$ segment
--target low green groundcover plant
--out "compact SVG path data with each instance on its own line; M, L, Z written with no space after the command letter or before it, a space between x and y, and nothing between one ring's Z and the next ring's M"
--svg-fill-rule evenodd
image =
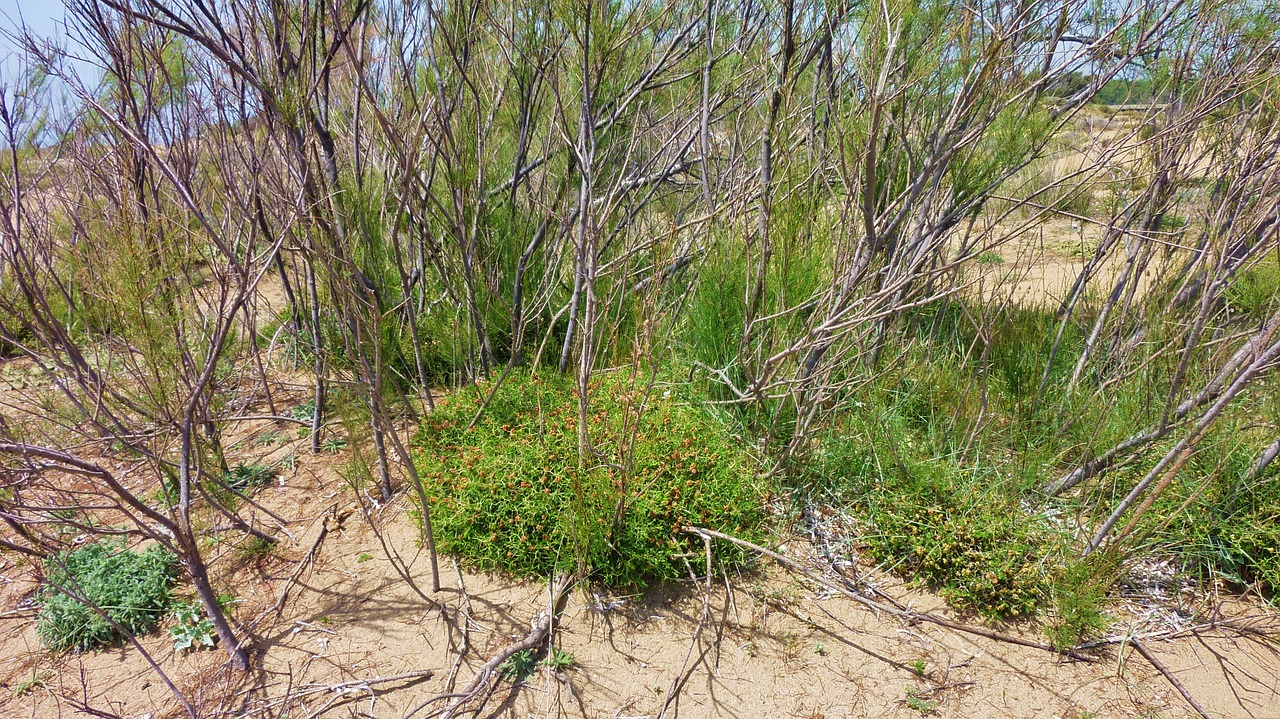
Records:
M635 586L687 576L686 559L695 567L702 566L703 542L681 531L684 525L698 525L758 540L765 517L762 507L761 487L737 441L715 417L661 389L645 397L643 381L634 383L630 374L614 373L593 380L588 428L598 457L579 470L577 394L570 378L519 374L507 378L475 426L467 429L489 387L483 386L461 392L439 403L438 410L424 422L418 440L420 472L431 502L433 525L439 547L484 567L529 576L547 576L559 570L587 567L600 582L615 586ZM727 564L744 561L744 553L732 546L717 545L714 553ZM636 407L645 406L639 430L632 433ZM629 456L629 473L616 458Z
M896 565L897 572L933 587L954 607L997 618L1034 615L1047 596L1048 577L1044 566L1048 549L1016 505L968 506L945 494L907 490L893 497L879 497L871 500L866 508L875 528L864 539L876 560Z
M1015 496L982 485L991 479L964 472L946 461L896 457L892 449L883 446L884 460L878 459L873 440L855 433L838 433L826 438L824 455L809 471L821 474L834 504L844 507L863 526L857 540L867 554L905 578L934 589L954 607L996 620L1034 615L1048 603L1061 552L1060 538L1019 507Z
M136 635L150 631L169 609L171 601L170 588L176 577L177 564L172 554L157 545L140 551L129 551L116 542L101 541L67 552L45 563L47 582L39 597L40 610L37 631L44 644L54 650L87 650L112 643L121 638L119 632L106 617L71 595L87 600L107 614L111 620Z

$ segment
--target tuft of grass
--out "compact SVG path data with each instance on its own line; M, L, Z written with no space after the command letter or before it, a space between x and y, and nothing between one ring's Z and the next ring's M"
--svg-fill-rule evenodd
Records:
M134 634L149 632L168 610L171 602L170 588L176 577L177 563L172 555L159 546L152 546L140 552L127 550L117 543L102 541L61 554L57 559L46 562L47 584L40 594L37 633L46 646L56 651L72 649L83 651L110 644L121 638L112 621ZM105 617L70 594L86 599L105 613Z
M1280 261L1270 258L1265 261L1244 270L1238 280L1228 287L1226 295L1228 305L1232 311L1258 321L1262 320L1274 312L1276 306L1280 301Z
M275 475L275 469L271 466L260 464L254 464L238 463L225 474L223 479L225 484L232 489L242 492L254 489L270 483Z
M1117 577L1118 565L1115 556L1108 553L1095 553L1086 559L1074 562L1064 568L1054 582L1052 589L1054 616L1045 629L1046 636L1053 647L1060 650L1070 649L1098 637L1110 627L1112 620L1104 611L1110 589Z
M1151 526L1150 550L1177 554L1188 570L1205 577L1216 576L1238 587L1255 587L1266 597L1280 596L1280 465L1274 463L1257 477L1252 475L1251 466L1261 448L1274 439L1269 432L1233 424L1219 428L1203 445L1193 461L1193 469L1203 480L1176 484L1155 506L1154 519L1159 525ZM1172 513L1185 503L1189 506L1177 516Z
M14 685L13 694L14 697L24 696L31 693L38 688L48 688L51 678L51 673L47 671L33 668L31 675L19 681Z
M646 400L623 373L599 377L592 389L593 412L588 418L588 429L599 458L623 458L622 462L591 461L580 469L577 448L578 403L572 382L564 377L520 374L509 377L475 426L467 429L480 403L478 393L463 392L441 401L423 425L417 440L422 479L431 502L435 534L441 548L483 567L528 576L548 576L559 570L585 566L605 585L634 586L683 577L688 573L682 554L702 555L702 543L682 532L684 525L704 526L758 541L764 520L760 484L751 474L749 462L725 428L707 412L660 391ZM716 546L717 556L729 563L745 562L746 554L732 547ZM646 407L640 427L632 433L636 409L643 401Z

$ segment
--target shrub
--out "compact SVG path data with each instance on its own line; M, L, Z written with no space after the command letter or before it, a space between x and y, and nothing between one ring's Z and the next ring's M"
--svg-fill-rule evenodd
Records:
M461 392L441 402L422 427L418 440L423 481L431 502L433 524L439 547L483 567L542 577L583 564L604 584L635 586L688 574L680 553L702 554L702 542L681 532L682 525L696 524L757 540L764 518L759 487L744 456L724 427L704 411L660 392L650 397L632 449L630 478L625 481L619 469L596 461L582 473L577 464L577 398L571 382L560 376L509 376L475 427L467 428L487 387ZM643 398L625 373L595 379L589 428L596 449L609 458L620 457L630 434L623 427ZM714 549L724 562L741 562L745 555L734 547L718 546ZM625 500L621 521L614 523L619 496Z
M821 449L803 469L827 494L827 501L848 511L861 530L857 539L866 553L904 578L932 588L957 609L999 619L1036 614L1049 596L1049 583L1061 545L1042 520L1019 507L1016 490L998 484L993 476L961 470L947 460L912 458L912 439L901 429L889 427L898 439L881 443L846 428L826 435ZM926 445L914 451L924 455L933 451Z
M1103 610L1108 598L1108 593L1117 575L1117 565L1115 556L1105 552L1098 552L1083 560L1073 562L1063 569L1053 584L1052 591L1054 610L1054 616L1045 630L1051 645L1060 650L1070 649L1097 637L1111 625L1111 620Z
M896 564L897 572L934 588L954 607L997 619L1035 614L1046 596L1046 578L1042 566L1047 547L1033 529L1031 519L1016 507L1000 502L991 503L973 502L949 492L904 487L898 492L877 498L866 508L874 529L866 538L869 551L879 561Z
M252 464L238 463L229 470L224 476L224 482L228 487L241 492L251 490L271 482L275 475L275 470L270 466L259 464Z
M47 647L59 651L68 649L85 650L112 643L120 639L120 633L107 618L72 596L68 592L89 601L116 623L134 634L147 633L164 616L170 604L170 587L176 576L176 559L160 546L152 546L140 552L126 550L117 543L103 541L63 553L55 560L46 562L47 585L41 593L37 632Z

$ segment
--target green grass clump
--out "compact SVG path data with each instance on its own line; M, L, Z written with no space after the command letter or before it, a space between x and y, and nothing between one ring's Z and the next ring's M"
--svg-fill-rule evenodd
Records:
M1233 311L1258 321L1263 320L1273 312L1280 299L1280 263L1271 258L1244 270L1238 281L1229 286L1226 295L1228 304Z
M1217 576L1238 587L1254 587L1273 601L1280 593L1280 467L1274 463L1258 476L1251 476L1251 466L1260 450L1274 438L1266 430L1250 432L1239 424L1220 428L1192 460L1191 477L1174 485L1155 506L1152 519L1144 524L1152 549L1177 554L1187 569L1205 578ZM1182 505L1188 505L1181 513L1173 514Z
M1020 506L1021 490L992 471L965 470L942 448L949 440L927 424L913 413L897 414L912 407L899 393L869 394L865 410L880 427L876 432L856 423L826 434L802 471L819 486L827 501L852 516L861 528L856 540L864 552L905 579L935 590L955 608L996 620L1034 615L1046 606L1064 541L1043 519Z
M483 567L523 575L543 576L582 565L599 581L613 586L637 586L688 575L681 553L702 554L702 542L681 532L682 525L703 526L759 540L764 519L760 485L733 437L708 413L659 391L644 400L642 386L634 386L630 375L618 373L594 379L588 428L598 455L581 472L577 448L577 397L572 381L560 376L514 375L507 379L475 427L467 429L486 387L465 391L440 402L437 411L424 422L418 440L421 474L431 503L433 524L439 547ZM743 552L727 546L715 546L716 555L730 564L744 561ZM646 406L633 446L626 450L638 406Z
M273 467L261 464L254 464L238 463L225 474L223 480L228 487L241 492L253 489L262 486L271 482L275 475L275 471Z
M110 644L122 637L109 620L67 592L87 600L107 614L111 620L134 634L147 633L164 616L171 603L170 587L176 577L177 561L172 555L159 546L152 546L142 551L130 551L113 542L98 542L61 554L55 561L46 561L47 585L39 597L40 608L37 632L46 646L56 651L71 649L86 650Z
M1066 650L1098 637L1110 627L1111 619L1104 611L1110 589L1118 573L1117 558L1110 553L1098 552L1086 559L1073 562L1064 568L1054 582L1052 588L1054 615L1044 631L1051 645L1060 650Z

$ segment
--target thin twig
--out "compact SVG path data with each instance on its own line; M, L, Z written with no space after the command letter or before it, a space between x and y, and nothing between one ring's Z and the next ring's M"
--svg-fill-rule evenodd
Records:
M1211 715L1205 710L1166 666L1153 654L1148 650L1143 642L1135 638L1131 641L1131 645L1160 672L1181 695L1188 704L1204 719L1213 719Z
M1096 662L1097 658L1075 649L1059 650L1047 644L945 619L931 614L900 609L877 601L832 582L799 563L773 551L738 538L712 530L694 527L684 527L684 531L695 535L720 539L768 556L787 568L802 574L826 588L843 595L877 611L884 612L908 621L925 622L994 640L1040 650L1086 662Z

